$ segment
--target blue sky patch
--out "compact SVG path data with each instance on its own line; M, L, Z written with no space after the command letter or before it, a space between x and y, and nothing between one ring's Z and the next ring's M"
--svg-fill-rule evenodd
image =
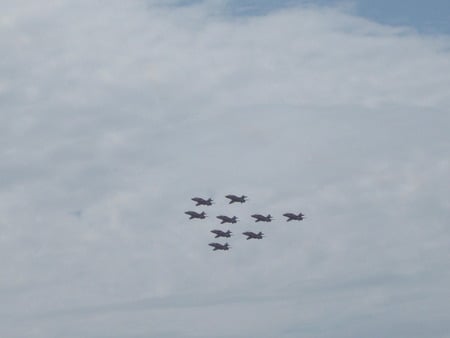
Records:
M431 0L426 2L419 0L399 0L395 1L383 0L376 1L366 0L357 0L352 2L348 2L340 0L317 0L313 1L309 0L238 0L231 0L229 4L231 11L237 15L261 15L277 9L293 6L305 5L320 6L332 6L347 5L355 10L356 14L383 24L399 26L410 26L422 33L446 34L450 34L450 5L448 1L444 0Z

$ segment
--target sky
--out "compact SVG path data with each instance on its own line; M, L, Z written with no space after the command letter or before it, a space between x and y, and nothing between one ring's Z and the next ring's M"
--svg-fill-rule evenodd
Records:
M227 1L152 1L49 0L33 3L26 1L0 2L0 257L0 336L13 338L226 337L416 337L445 338L450 330L450 232L448 219L450 215L450 113L450 42L445 24L424 30L428 10L411 9L405 21L399 20L399 2L389 5L380 17L363 2L333 5L292 2L275 6L267 1L244 11ZM220 227L216 214L237 215L241 221L231 226L230 250L213 252L207 244L215 240L209 231ZM228 205L224 196L229 193L249 195L248 203ZM249 216L254 213L273 214L274 222L256 225ZM216 203L210 207L194 207L192 196L212 197ZM284 212L303 212L307 218L301 222L285 222ZM188 221L185 210L207 211L208 219ZM263 240L246 240L240 233L249 230L266 234Z
M345 8L353 12L353 14L384 24L396 26L407 26L422 33L433 34L450 34L450 15L449 4L447 0L431 0L427 1L419 0L379 0L377 1L367 0L279 0L275 1L271 0L233 0L227 3L234 14L249 15L266 13L279 8L286 8L298 6L328 6Z

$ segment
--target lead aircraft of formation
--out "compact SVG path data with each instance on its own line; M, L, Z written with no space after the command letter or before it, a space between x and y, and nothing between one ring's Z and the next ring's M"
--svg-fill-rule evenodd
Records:
M211 234L212 233L216 235L215 238L221 237L225 237L227 238L231 237L232 233L230 230L229 230L225 232L221 230L211 230Z

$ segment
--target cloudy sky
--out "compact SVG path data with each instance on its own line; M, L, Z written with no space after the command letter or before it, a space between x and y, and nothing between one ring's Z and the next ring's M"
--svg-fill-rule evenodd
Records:
M450 330L450 155L450 29L444 1L421 2L381 1L376 5L367 1L249 1L53 0L37 1L0 1L0 324L0 336L10 338L293 337L447 337ZM233 233L230 252L210 251L211 229L220 227L214 216L223 214L240 216L240 222L228 227ZM189 198L196 195L214 198L215 206L197 209ZM243 205L227 205L224 194L247 194L251 199ZM269 224L254 224L249 214L270 212L277 219ZM285 223L282 212L305 212L307 220ZM207 220L188 221L184 210L206 210ZM241 231L264 231L265 239L246 242Z

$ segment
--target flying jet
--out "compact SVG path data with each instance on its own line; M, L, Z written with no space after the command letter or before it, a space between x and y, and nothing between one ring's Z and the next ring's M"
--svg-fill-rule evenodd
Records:
M231 236L232 232L229 230L225 232L221 230L212 230L211 233L214 233L216 235L215 238L222 237L230 238L229 237Z
M221 223L219 224L228 223L233 223L233 224L237 222L237 218L236 216L230 217L221 215L216 217L217 218L221 220Z
M298 220L300 221L304 219L304 214L302 214L301 211L298 215L293 213L286 213L282 215L288 218L287 221L288 222L292 220Z
M190 200L193 200L195 203L196 201L196 206L204 205L207 206L211 206L213 201L211 198L210 198L206 200L202 198L198 197L195 197Z
M246 240L253 239L262 239L264 234L261 232L257 233L257 234L253 232L249 232L251 231L247 232L243 232L242 234L246 236L247 236Z
M220 250L229 250L230 247L229 247L228 243L223 244L217 243L209 243L208 245L214 248L213 251Z
M258 221L267 222L271 222L272 220L272 216L270 214L266 216L264 216L260 214L254 214L250 216L254 218L255 218L255 222L260 222Z
M230 194L225 196L226 198L230 199L229 205L235 202L239 202L242 203L246 202L246 200L247 196L243 195L239 197L239 196L234 195Z
M189 220L190 219L196 219L194 218L200 219L204 219L206 217L206 213L204 212L198 213L194 211L187 211L184 213L190 216Z

